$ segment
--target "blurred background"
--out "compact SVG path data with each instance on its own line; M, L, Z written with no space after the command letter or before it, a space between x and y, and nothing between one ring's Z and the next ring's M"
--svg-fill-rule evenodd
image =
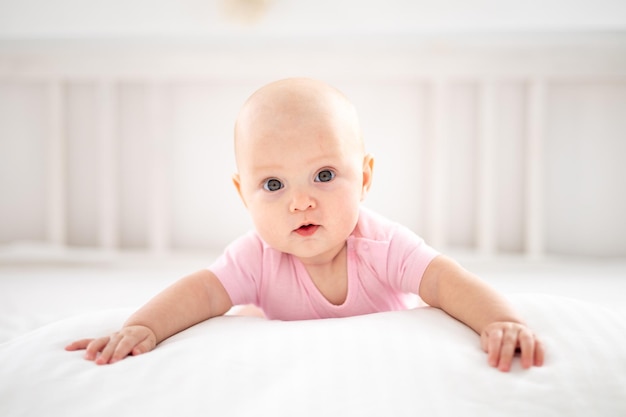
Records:
M252 91L269 81L292 76L319 77L345 92L360 112L367 147L376 157L374 185L365 204L415 230L437 248L486 255L601 257L626 257L626 2L619 0L572 1L422 0L177 0L56 0L0 0L0 252L7 254L63 248L160 254L217 251L252 226L230 180L235 168L232 147L232 127L239 108Z

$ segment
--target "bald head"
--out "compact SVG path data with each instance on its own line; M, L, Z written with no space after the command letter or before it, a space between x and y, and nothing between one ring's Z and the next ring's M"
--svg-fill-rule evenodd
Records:
M341 92L321 81L303 78L290 78L271 83L257 90L244 104L238 116L235 126L235 152L238 156L244 147L248 147L254 140L265 140L276 136L275 132L295 132L313 129L327 128L340 130L342 140L351 141L345 145L356 145L363 153L363 147L359 122L355 108ZM299 134L293 134L290 140L299 140Z
M346 239L355 229L359 216L360 203L367 194L372 180L373 158L364 152L356 111L343 94L319 81L298 78L283 80L266 85L253 94L243 106L236 123L235 148L238 172L233 175L233 183L250 213L256 229L263 240L273 248L300 258L311 264L332 263L346 243ZM299 239L302 224L307 224L309 238Z

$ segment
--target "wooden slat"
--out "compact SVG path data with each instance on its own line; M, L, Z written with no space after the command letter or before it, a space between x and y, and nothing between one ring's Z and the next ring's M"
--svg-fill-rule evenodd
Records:
M495 83L489 79L481 83L479 88L479 123L477 173L477 239L478 251L483 255L492 256L496 251L495 220L495 182L496 178L495 165L496 144L495 139Z
M447 123L448 91L447 81L443 79L435 79L432 84L432 96L433 122L427 158L429 170L426 175L427 183L428 219L426 228L428 241L433 247L443 250L447 242L446 218L448 199L447 191L448 185L448 165L447 161L448 153Z
M47 83L48 123L48 137L47 198L46 222L47 232L47 240L54 245L64 246L67 242L67 145L64 127L65 114L63 86L61 81L54 80Z
M543 144L544 136L545 83L542 79L532 79L529 84L528 92L527 129L528 134L525 161L525 210L526 214L525 233L525 254L534 258L545 256L544 208L544 189L543 185L544 175L543 165L544 161L544 148Z
M148 242L149 250L157 254L167 252L171 245L171 229L169 195L170 186L169 179L169 147L166 105L167 101L165 95L163 83L152 82L147 87L148 124L147 128L151 145L150 150L151 169L150 192L148 228Z
M98 202L99 214L98 237L100 248L107 250L113 250L118 247L119 239L118 220L119 200L117 146L115 131L115 121L116 107L115 86L113 82L108 80L98 82L96 89L97 122L98 172Z

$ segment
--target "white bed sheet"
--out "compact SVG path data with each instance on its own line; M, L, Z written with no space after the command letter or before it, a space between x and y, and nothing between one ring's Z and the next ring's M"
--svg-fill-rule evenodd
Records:
M0 416L79 415L218 415L222 416L265 415L416 415L426 412L432 415L531 415L536 416L579 415L626 416L625 318L626 268L625 260L548 260L533 262L518 258L485 259L455 256L512 300L546 341L549 351L545 368L522 371L517 364L512 373L504 375L486 366L476 335L440 312L426 309L333 320L287 323L237 317L217 318L173 337L150 354L125 361L109 368L100 368L61 348L71 339L115 331L128 314L178 277L209 264L212 256L160 258L123 254L34 252L0 253Z
M544 367L523 371L517 361L511 373L502 373L487 366L477 335L439 310L429 308L340 319L291 322L270 321L255 318L227 316L206 321L165 341L155 351L102 368L82 359L80 352L65 352L62 346L75 338L115 331L132 310L122 309L93 312L53 323L0 345L0 416L109 416L113 415L188 416L212 415L223 416L407 416L424 415L447 416L626 416L626 316L596 305L556 296L531 294L511 296L513 302L543 339L548 349Z

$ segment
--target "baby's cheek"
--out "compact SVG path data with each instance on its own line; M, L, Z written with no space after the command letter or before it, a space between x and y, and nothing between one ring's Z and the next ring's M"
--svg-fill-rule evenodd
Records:
M280 249L282 246L282 234L286 232L285 227L280 225L277 216L260 216L253 220L257 232L265 242L276 249Z

